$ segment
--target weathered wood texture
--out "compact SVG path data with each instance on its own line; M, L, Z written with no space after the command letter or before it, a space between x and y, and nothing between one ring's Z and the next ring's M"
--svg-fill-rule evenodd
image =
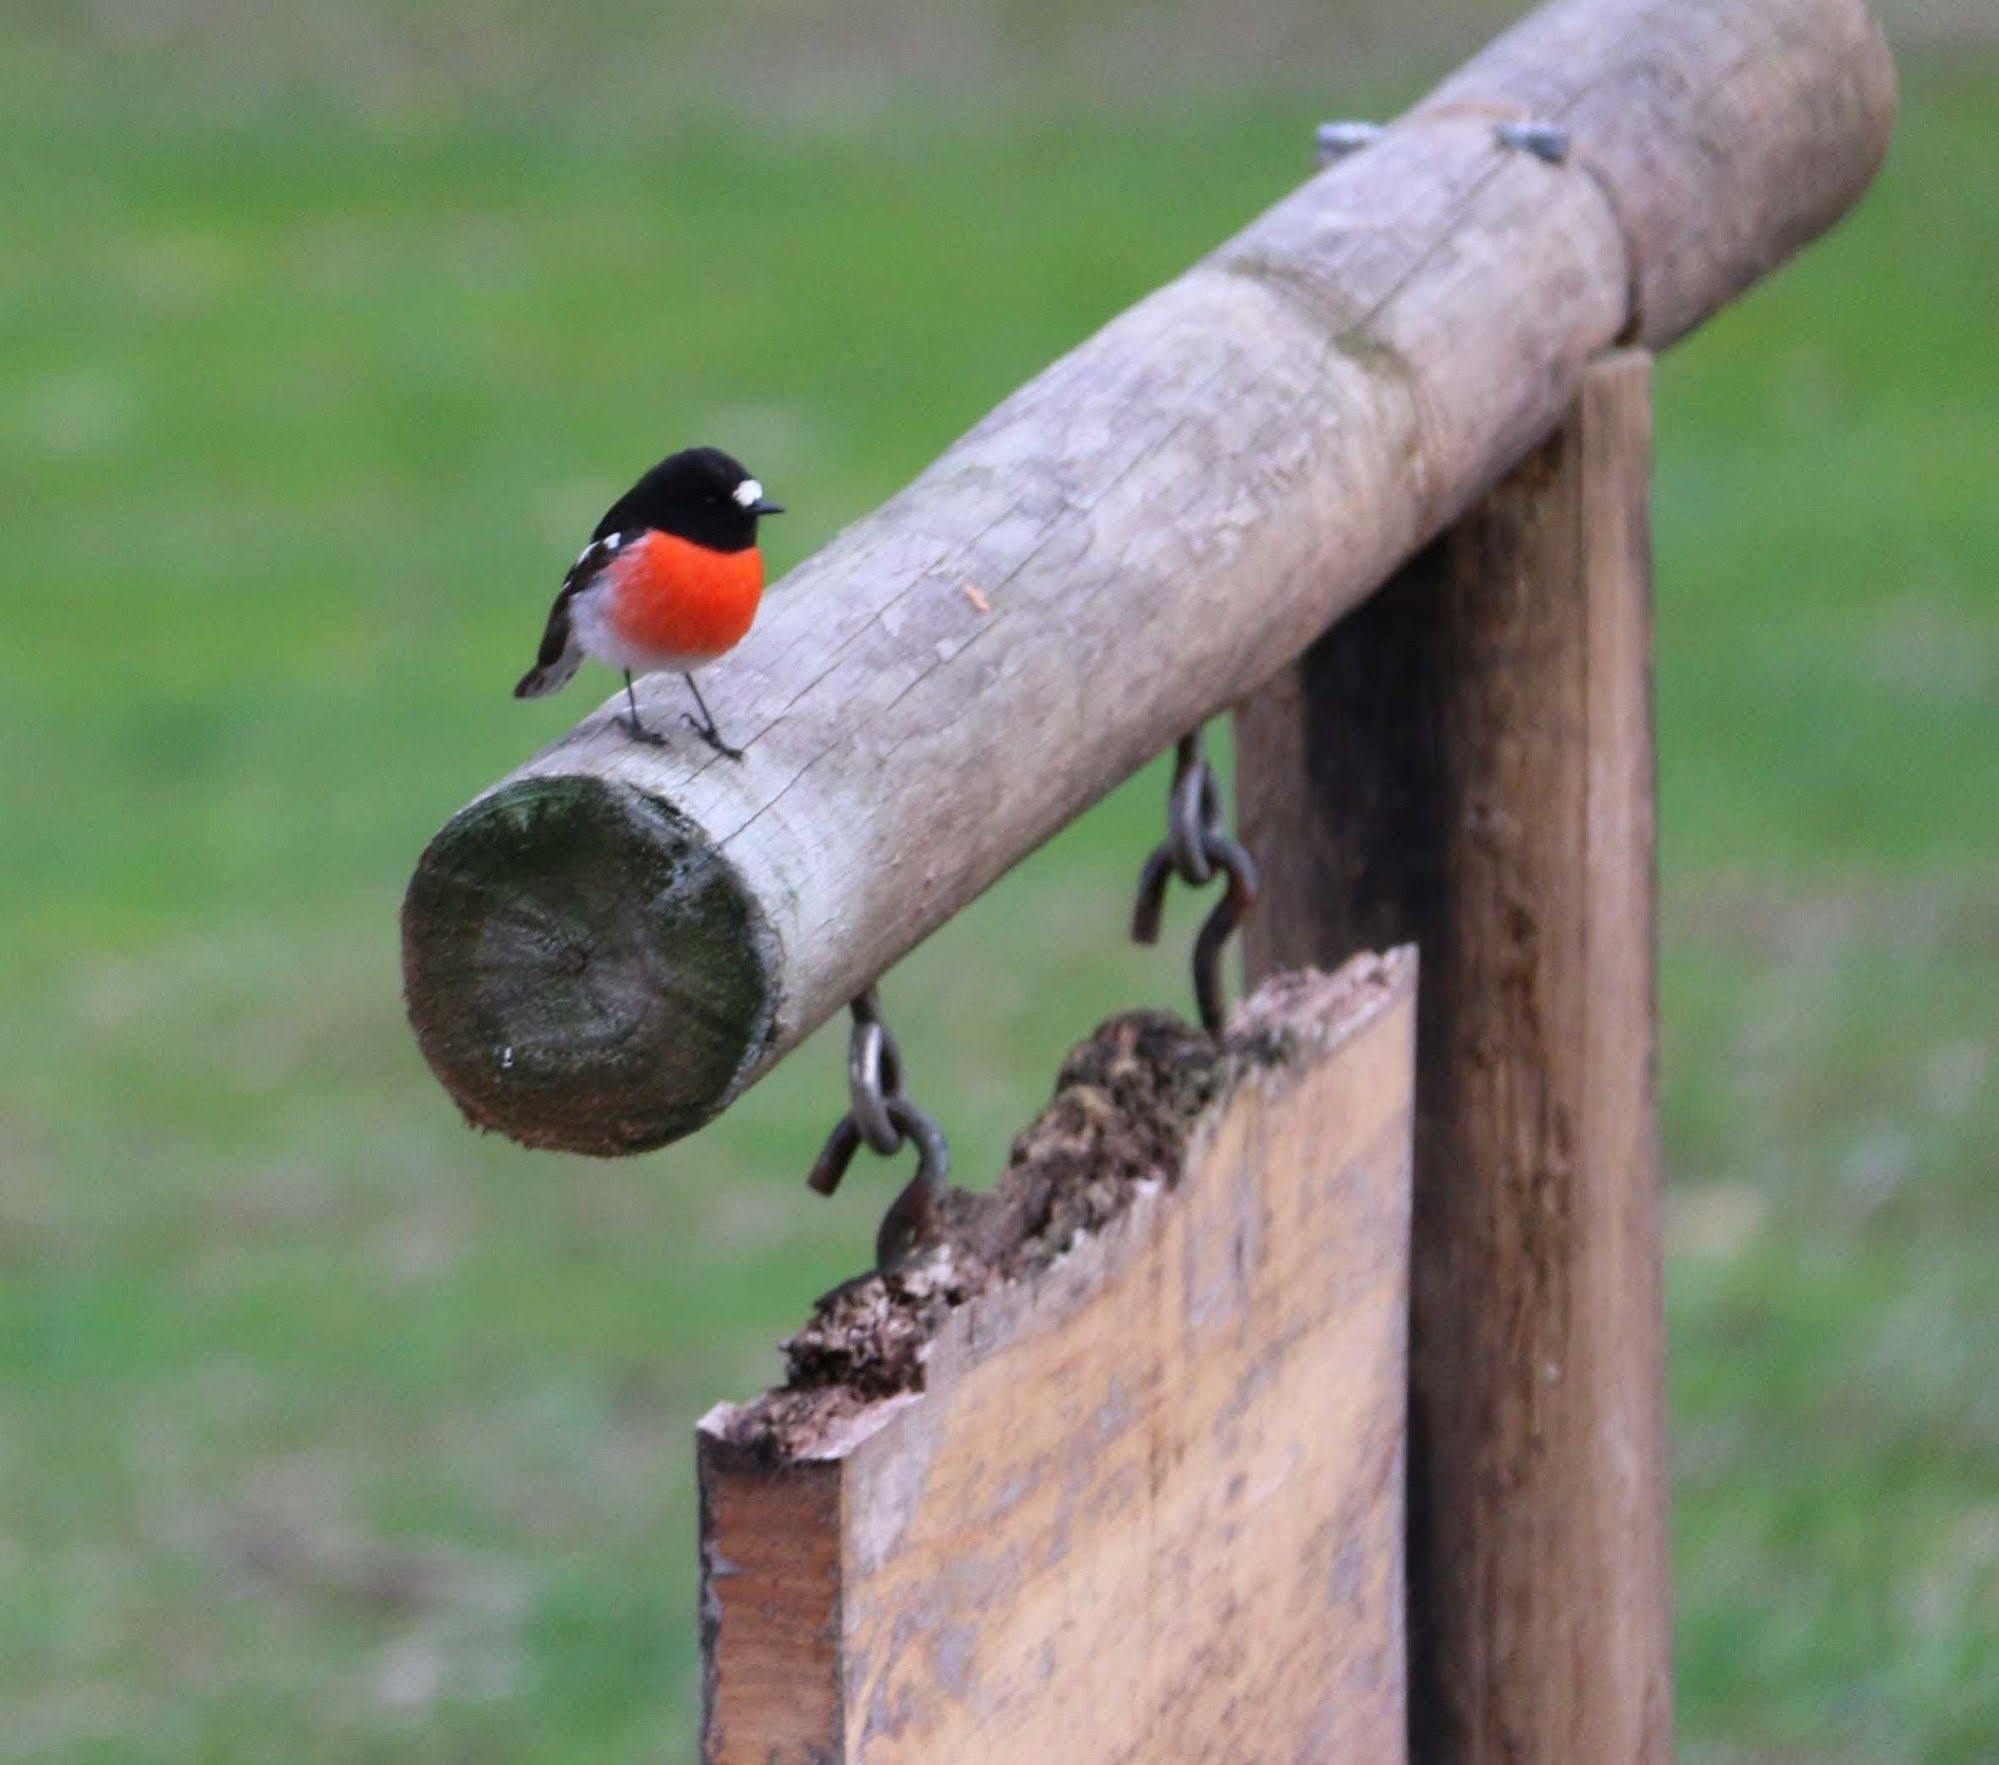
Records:
M1404 1756L1402 1490L1415 961L1406 951L1327 975L1281 976L1239 1013L1226 1052L1182 1027L1118 1019L1071 1060L1054 1103L1018 1146L997 1211L1034 1231L1011 1251L964 1249L969 1278L948 1249L904 1283L876 1275L832 1298L792 1359L826 1383L712 1413L700 1427L706 1668L704 1757L712 1765L1020 1765L1205 1765L1274 1760L1390 1765ZM903 1377L882 1379L882 1348Z
M1670 1609L1654 1070L1654 919L1648 524L1649 361L1626 351L1591 369L1572 418L1489 497L1239 715L1239 786L1246 839L1263 861L1266 893L1248 933L1252 972L1328 962L1386 940L1416 940L1422 952L1411 1422L1412 1739L1423 1761L1658 1761L1671 1754Z
M747 643L710 674L709 699L748 757L730 764L689 739L663 751L631 744L603 710L458 815L425 852L404 908L406 994L423 1052L472 1121L529 1143L603 1154L650 1148L698 1126L787 1048L1050 835L1179 735L1271 677L1546 435L1572 401L1584 364L1616 339L1674 337L1845 210L1883 156L1893 105L1893 69L1861 0L1561 0L1489 49L1368 149L1334 165L1017 393L901 493L786 578ZM1570 125L1576 146L1564 166L1494 144L1495 120L1533 113ZM680 683L666 678L648 710L669 723Z

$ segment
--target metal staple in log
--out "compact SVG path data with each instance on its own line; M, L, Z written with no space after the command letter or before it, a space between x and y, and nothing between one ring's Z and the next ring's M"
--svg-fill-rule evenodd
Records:
M1555 428L1591 359L1617 340L1667 345L1839 217L1880 164L1894 104L1892 65L1860 0L1559 0L1505 35L1418 106L1024 387L890 502L846 531L776 587L763 624L715 676L717 715L747 736L740 766L696 748L635 747L602 710L457 815L425 852L404 906L405 978L411 1017L426 1057L471 1120L530 1144L606 1155L657 1146L701 1124L810 1030L1009 868L1173 739L1263 683ZM1541 122L1568 132L1560 164L1495 140L1503 122Z

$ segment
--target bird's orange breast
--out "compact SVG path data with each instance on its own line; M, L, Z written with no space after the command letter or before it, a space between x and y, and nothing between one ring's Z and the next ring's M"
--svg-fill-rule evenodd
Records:
M737 552L720 552L655 530L625 550L613 564L611 617L621 637L632 646L664 656L690 660L711 658L733 648L749 630L759 606L763 584L761 552L753 546Z

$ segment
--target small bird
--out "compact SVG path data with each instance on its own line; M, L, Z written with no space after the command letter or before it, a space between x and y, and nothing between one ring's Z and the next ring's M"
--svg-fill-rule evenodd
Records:
M568 683L587 654L623 672L629 716L617 720L636 741L663 746L667 738L641 721L632 687L634 675L670 670L683 673L701 715L683 714L684 721L719 754L739 760L742 752L723 741L692 672L732 649L751 628L763 590L763 565L757 542L759 519L784 512L740 463L717 448L697 447L671 455L650 469L608 510L568 572L551 609L535 664L513 689L518 698L546 697Z

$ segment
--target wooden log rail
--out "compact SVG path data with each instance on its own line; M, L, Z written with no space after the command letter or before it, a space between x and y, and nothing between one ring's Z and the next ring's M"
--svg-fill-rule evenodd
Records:
M1839 217L1867 185L1883 154L1893 112L1893 68L1861 0L1558 0L1501 38L1364 150L1338 162L1014 395L905 490L778 584L757 632L713 677L712 703L748 755L731 764L688 742L662 752L629 743L602 710L458 814L425 852L404 905L405 975L411 1017L426 1058L471 1120L532 1145L611 1155L657 1146L699 1125L865 984L1172 739L1268 681L1551 433L1574 404L1586 367L1613 343L1669 344ZM1497 144L1497 123L1559 123L1574 143L1561 164Z

